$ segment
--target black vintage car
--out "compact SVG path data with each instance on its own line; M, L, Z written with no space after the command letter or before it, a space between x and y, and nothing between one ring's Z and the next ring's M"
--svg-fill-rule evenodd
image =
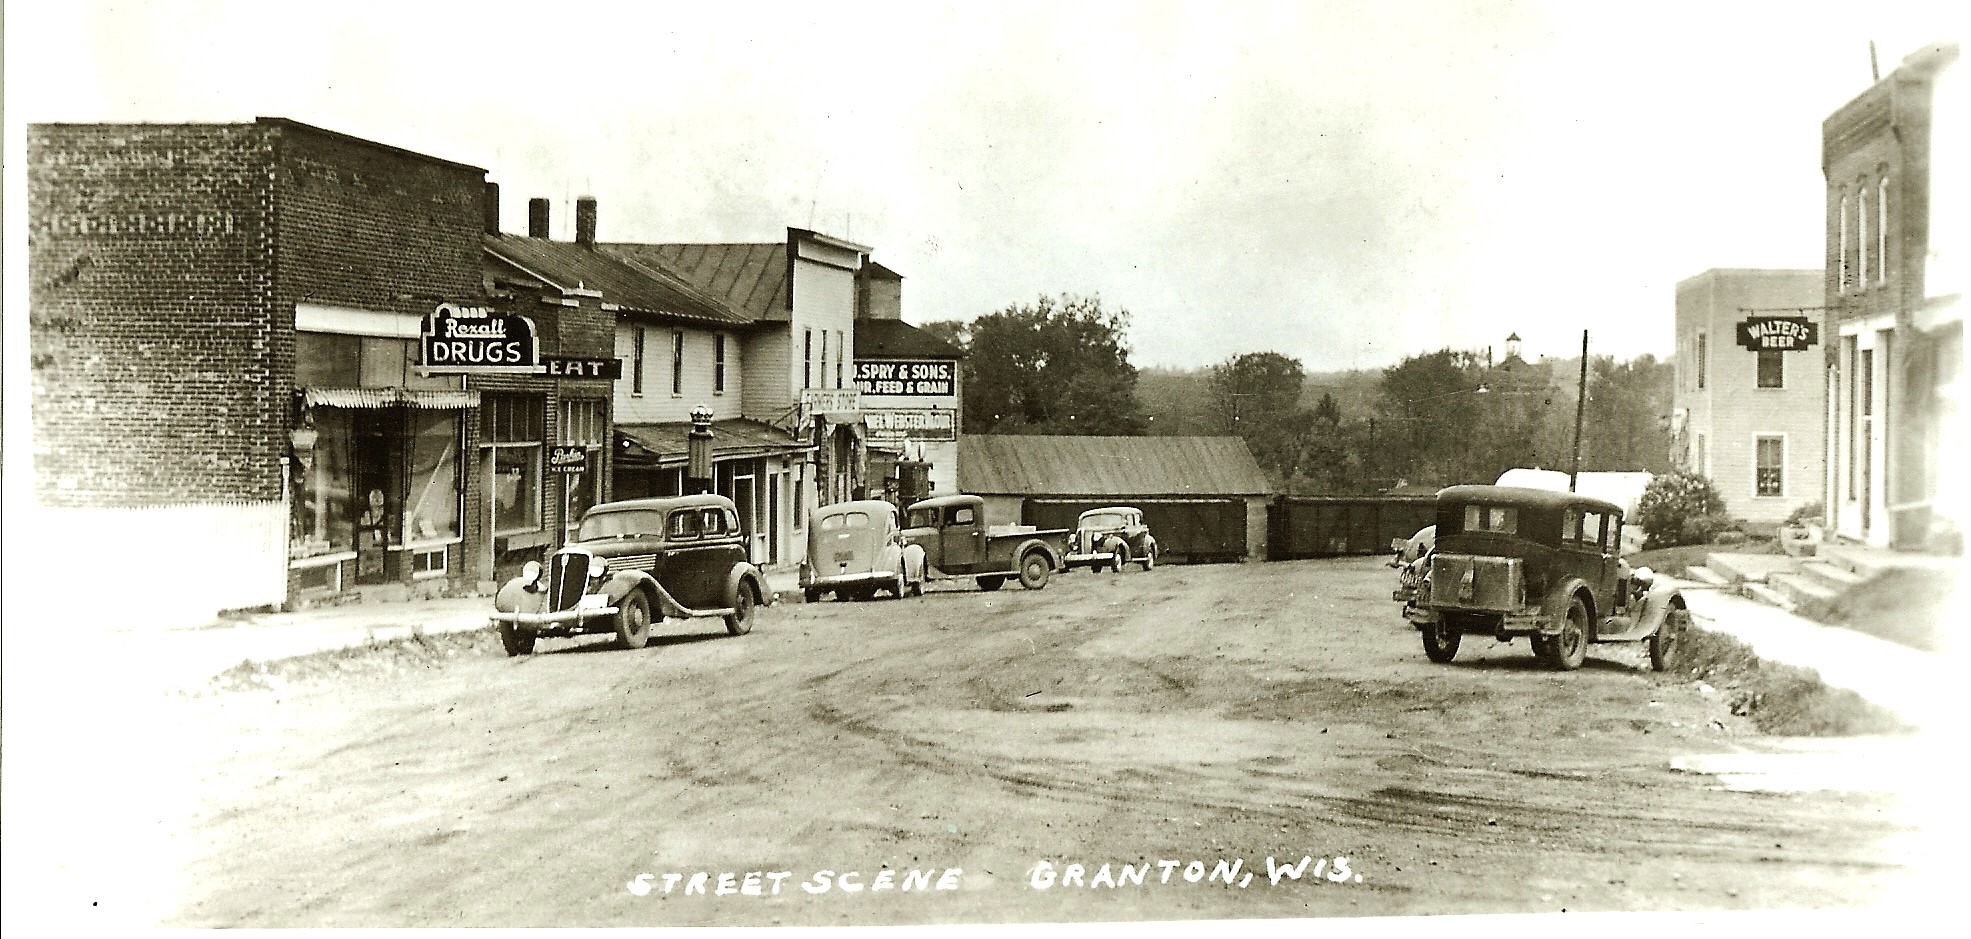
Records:
M769 598L761 572L748 561L746 540L731 500L710 494L604 503L591 508L583 517L575 540L551 556L546 567L530 561L520 576L506 583L498 593L492 623L498 627L505 650L512 656L532 653L537 637L613 632L621 648L640 649L647 643L653 618L723 617L728 632L737 636L751 631L757 606Z
M1529 636L1536 656L1548 666L1565 670L1581 666L1588 643L1647 641L1652 667L1664 671L1690 616L1676 587L1657 583L1648 568L1633 569L1620 557L1622 510L1613 504L1571 493L1501 486L1453 486L1437 493L1435 551L1428 555L1428 569L1405 608L1405 617L1421 631L1426 656L1437 663L1454 659L1462 634L1481 634L1504 642L1518 636Z

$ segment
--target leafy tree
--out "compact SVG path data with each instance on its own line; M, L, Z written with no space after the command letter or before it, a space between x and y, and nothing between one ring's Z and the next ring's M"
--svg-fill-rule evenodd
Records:
M1145 422L1134 398L1137 375L1123 337L1129 317L1126 310L1105 311L1098 296L1063 295L1058 298L1042 296L1032 304L1017 304L977 318L963 328L969 354L965 364L965 423L968 431L977 433L1127 435L1142 433Z
M1674 380L1674 366L1646 354L1630 361L1618 362L1610 355L1592 358L1582 446L1584 470L1667 472L1671 467L1671 441L1667 423Z
M1238 355L1212 368L1208 384L1217 407L1222 430L1244 439L1259 465L1280 482L1293 476L1309 429L1309 417L1299 406L1304 372L1298 360L1275 352L1255 352Z

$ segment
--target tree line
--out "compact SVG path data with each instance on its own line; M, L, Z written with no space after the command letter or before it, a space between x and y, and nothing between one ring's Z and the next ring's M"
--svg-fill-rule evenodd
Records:
M933 322L922 327L965 350L963 410L967 433L1240 436L1281 492L1296 494L1367 494L1408 486L1426 490L1459 483L1489 483L1510 468L1568 469L1572 463L1580 358L1526 362L1513 355L1495 363L1488 352L1448 349L1414 354L1387 368L1308 374L1299 360L1275 351L1251 351L1203 369L1139 369L1129 361L1126 309L1106 309L1098 296L1062 295L1013 305L967 322ZM1670 363L1646 354L1630 360L1590 356L1580 469L1665 472L1671 468L1668 420L1674 372Z

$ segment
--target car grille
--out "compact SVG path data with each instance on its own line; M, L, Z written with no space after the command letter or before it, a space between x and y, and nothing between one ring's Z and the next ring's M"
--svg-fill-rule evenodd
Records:
M553 555L550 585L550 604L553 611L574 609L585 592L590 556L584 553L570 552Z

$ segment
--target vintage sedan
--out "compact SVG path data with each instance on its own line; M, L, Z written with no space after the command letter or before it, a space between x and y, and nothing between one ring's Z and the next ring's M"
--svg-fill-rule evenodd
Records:
M1670 668L1673 649L1690 622L1682 594L1670 583L1658 583L1647 568L1633 569L1620 556L1623 511L1614 504L1572 493L1501 486L1454 486L1438 492L1435 546L1413 599L1406 603L1404 616L1420 630L1427 658L1435 662L1451 662L1465 633L1484 635L1504 642L1528 636L1536 656L1550 667L1567 671L1581 666L1589 643L1647 642L1651 664L1658 672Z
M667 618L722 618L729 634L742 635L752 630L757 606L771 599L761 572L748 561L747 540L732 502L723 496L710 494L622 501L597 505L583 515L575 540L552 555L547 565L529 561L520 576L507 582L497 594L492 621L509 656L532 653L537 637L613 632L620 647L633 650L647 645L652 623Z
M901 532L898 509L888 501L866 500L827 505L813 511L808 528L807 558L799 567L799 582L805 601L814 603L830 592L838 599L868 599L887 589L894 598L922 594L925 577L925 553L923 547L906 543Z
M1092 509L1082 512L1068 544L1068 552L1064 559L1064 568L1088 567L1098 570L1105 567L1119 574L1127 563L1140 563L1145 572L1154 569L1158 548L1141 510L1134 507L1118 506Z
M1391 545L1393 556L1388 566L1398 569L1398 586L1392 593L1392 599L1407 605L1415 599L1417 590L1428 568L1428 557L1434 548L1436 526L1425 526L1407 539L1393 539Z

